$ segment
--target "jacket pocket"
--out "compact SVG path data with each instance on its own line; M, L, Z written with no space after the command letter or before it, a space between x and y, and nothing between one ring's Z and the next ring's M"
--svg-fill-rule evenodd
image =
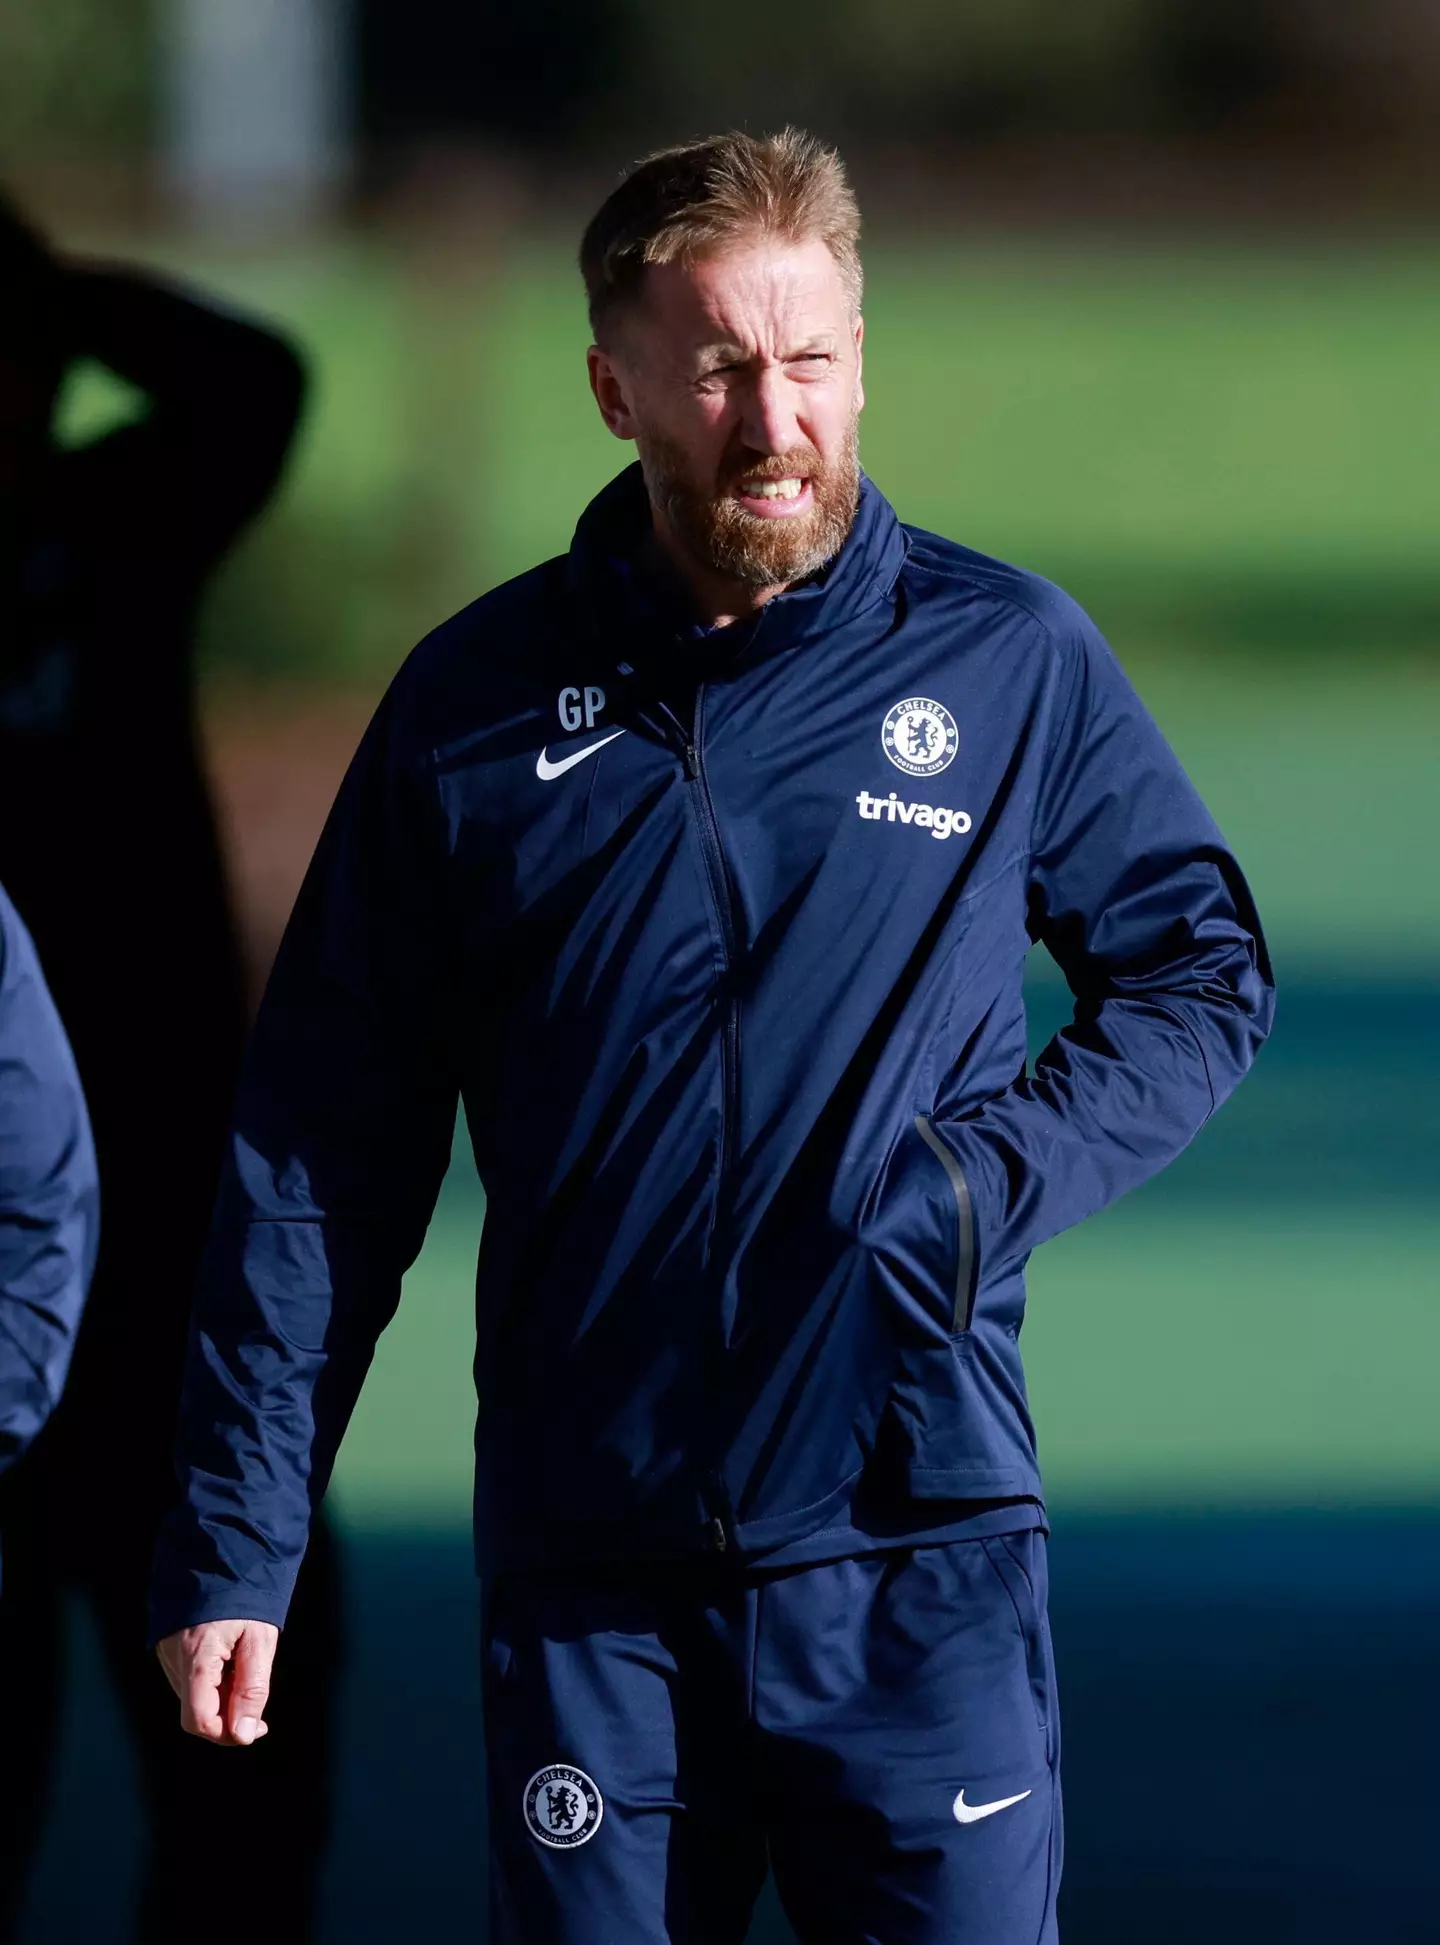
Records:
M957 1337L970 1329L974 1310L977 1258L973 1201L964 1171L957 1157L936 1131L928 1116L916 1115L914 1125L918 1134L944 1171L954 1200L956 1229L954 1290L950 1321L950 1334Z
M1004 1279L999 1287L986 1282L983 1303L979 1296L983 1239L970 1186L960 1158L927 1115L910 1118L891 1160L871 1255L871 1273L894 1330L895 1361L881 1437L898 1462L905 1489L916 1498L1006 1498L1033 1495L1038 1485L1016 1338L1005 1317L1017 1294Z
M1024 1651L1029 1688L1037 1723L1046 1734L1047 1758L1054 1760L1051 1734L1052 1692L1044 1578L1044 1536L1036 1530L1011 1536L983 1537L978 1543L1008 1597Z

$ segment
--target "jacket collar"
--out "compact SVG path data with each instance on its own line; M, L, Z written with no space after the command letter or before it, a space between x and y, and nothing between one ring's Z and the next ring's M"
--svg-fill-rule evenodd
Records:
M855 523L841 550L817 576L771 600L755 619L723 628L704 628L689 615L683 589L655 558L649 502L638 462L609 483L582 514L568 557L567 581L589 622L613 654L637 663L678 645L715 650L728 665L766 658L845 625L890 598L908 550L908 540L889 502L863 474Z

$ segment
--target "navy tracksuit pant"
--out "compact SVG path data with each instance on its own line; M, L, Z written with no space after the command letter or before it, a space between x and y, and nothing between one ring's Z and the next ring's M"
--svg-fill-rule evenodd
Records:
M487 1589L484 1660L493 1886L492 1938L500 1945L742 1945L768 1862L801 1945L1053 1945L1061 1847L1057 1715L1047 1622L1044 1536L1029 1532L878 1552L837 1562L769 1571L714 1563L498 1577Z

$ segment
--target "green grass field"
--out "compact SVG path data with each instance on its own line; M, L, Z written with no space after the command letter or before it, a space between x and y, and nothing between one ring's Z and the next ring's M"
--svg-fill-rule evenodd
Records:
M1440 268L1419 252L1261 249L1128 253L1061 247L881 247L869 257L866 464L906 517L1051 573L1092 605L1240 851L1271 933L1282 989L1279 1031L1254 1079L1169 1179L1037 1257L1026 1342L1047 1471L1057 1504L1410 1498L1435 1478L1440 1442L1429 1377L1440 1354L1436 1200L1417 1158L1436 1150L1423 1069L1435 1060L1440 941L1432 852L1440 814L1440 568L1434 464L1440 445ZM262 265L199 265L196 270L287 320L313 350L319 374L311 425L284 503L234 566L213 616L214 653L234 667L376 682L424 629L487 585L563 547L585 498L629 456L601 430L585 390L583 308L564 244L537 241L441 261L353 246ZM339 1501L359 1524L461 1524L468 1514L471 1270L482 1202L458 1171L381 1355L340 1464ZM1409 1024L1378 1053L1367 1036L1387 1016ZM1038 1011L1056 1003L1040 971Z

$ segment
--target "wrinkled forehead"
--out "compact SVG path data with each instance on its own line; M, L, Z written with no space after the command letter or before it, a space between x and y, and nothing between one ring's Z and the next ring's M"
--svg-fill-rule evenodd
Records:
M646 336L681 354L718 345L730 345L741 351L778 352L799 339L828 338L835 342L852 332L854 319L850 295L835 258L823 240L761 237L731 244L690 260L649 266L641 283L635 312Z

